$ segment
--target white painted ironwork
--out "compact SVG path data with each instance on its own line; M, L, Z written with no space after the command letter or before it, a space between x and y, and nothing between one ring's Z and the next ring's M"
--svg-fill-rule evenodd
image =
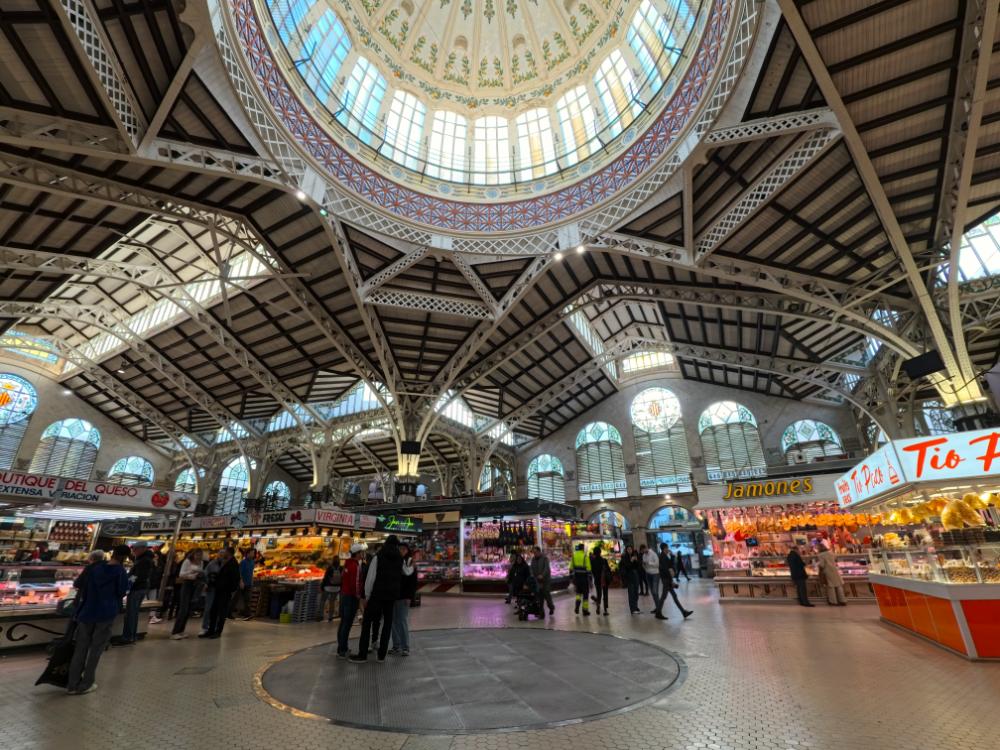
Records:
M718 128L709 132L703 141L707 145L727 145L826 127L837 128L836 118L831 110L824 107L746 121L733 126Z
M422 260L430 254L430 249L422 245L409 251L401 257L392 262L389 266L381 270L359 284L358 291L363 300L367 300L371 292L381 287L386 283Z
M480 302L452 297L447 295L426 293L390 288L380 288L368 294L365 301L369 304L380 305L447 314L483 320L492 319L492 311Z

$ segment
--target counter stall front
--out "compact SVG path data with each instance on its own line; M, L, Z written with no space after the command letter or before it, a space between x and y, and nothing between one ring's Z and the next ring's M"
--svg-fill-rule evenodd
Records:
M1000 430L989 429L941 436L894 441L881 448L838 480L839 503L850 511L888 518L901 526L903 533L885 537L882 549L871 552L871 580L882 620L969 659L1000 659L1000 437Z

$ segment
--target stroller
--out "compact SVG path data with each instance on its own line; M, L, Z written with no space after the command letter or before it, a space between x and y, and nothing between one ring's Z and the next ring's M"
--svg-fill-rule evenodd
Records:
M516 591L514 595L515 611L520 621L526 621L531 614L540 619L544 619L544 608L538 596L538 587L537 582L533 577L529 576L520 591Z

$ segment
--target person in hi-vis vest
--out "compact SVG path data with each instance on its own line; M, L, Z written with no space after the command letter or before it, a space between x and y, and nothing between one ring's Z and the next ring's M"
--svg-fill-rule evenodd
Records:
M579 614L582 602L584 616L589 616L589 578L592 570L590 556L586 553L583 543L578 543L572 557L571 571L576 594L575 612Z

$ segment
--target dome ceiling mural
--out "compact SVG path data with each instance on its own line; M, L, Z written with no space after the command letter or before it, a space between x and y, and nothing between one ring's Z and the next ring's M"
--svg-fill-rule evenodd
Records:
M234 21L257 80L291 134L339 183L401 218L458 232L509 229L515 231L566 220L613 197L636 182L683 134L721 60L732 15L727 0L451 0L254 0L234 0ZM576 188L539 210L531 198ZM436 206L415 200L418 194L449 199ZM258 35L265 39L271 59L263 55ZM320 131L338 146L321 144ZM508 214L483 220L484 211ZM606 171L618 160L614 175Z

